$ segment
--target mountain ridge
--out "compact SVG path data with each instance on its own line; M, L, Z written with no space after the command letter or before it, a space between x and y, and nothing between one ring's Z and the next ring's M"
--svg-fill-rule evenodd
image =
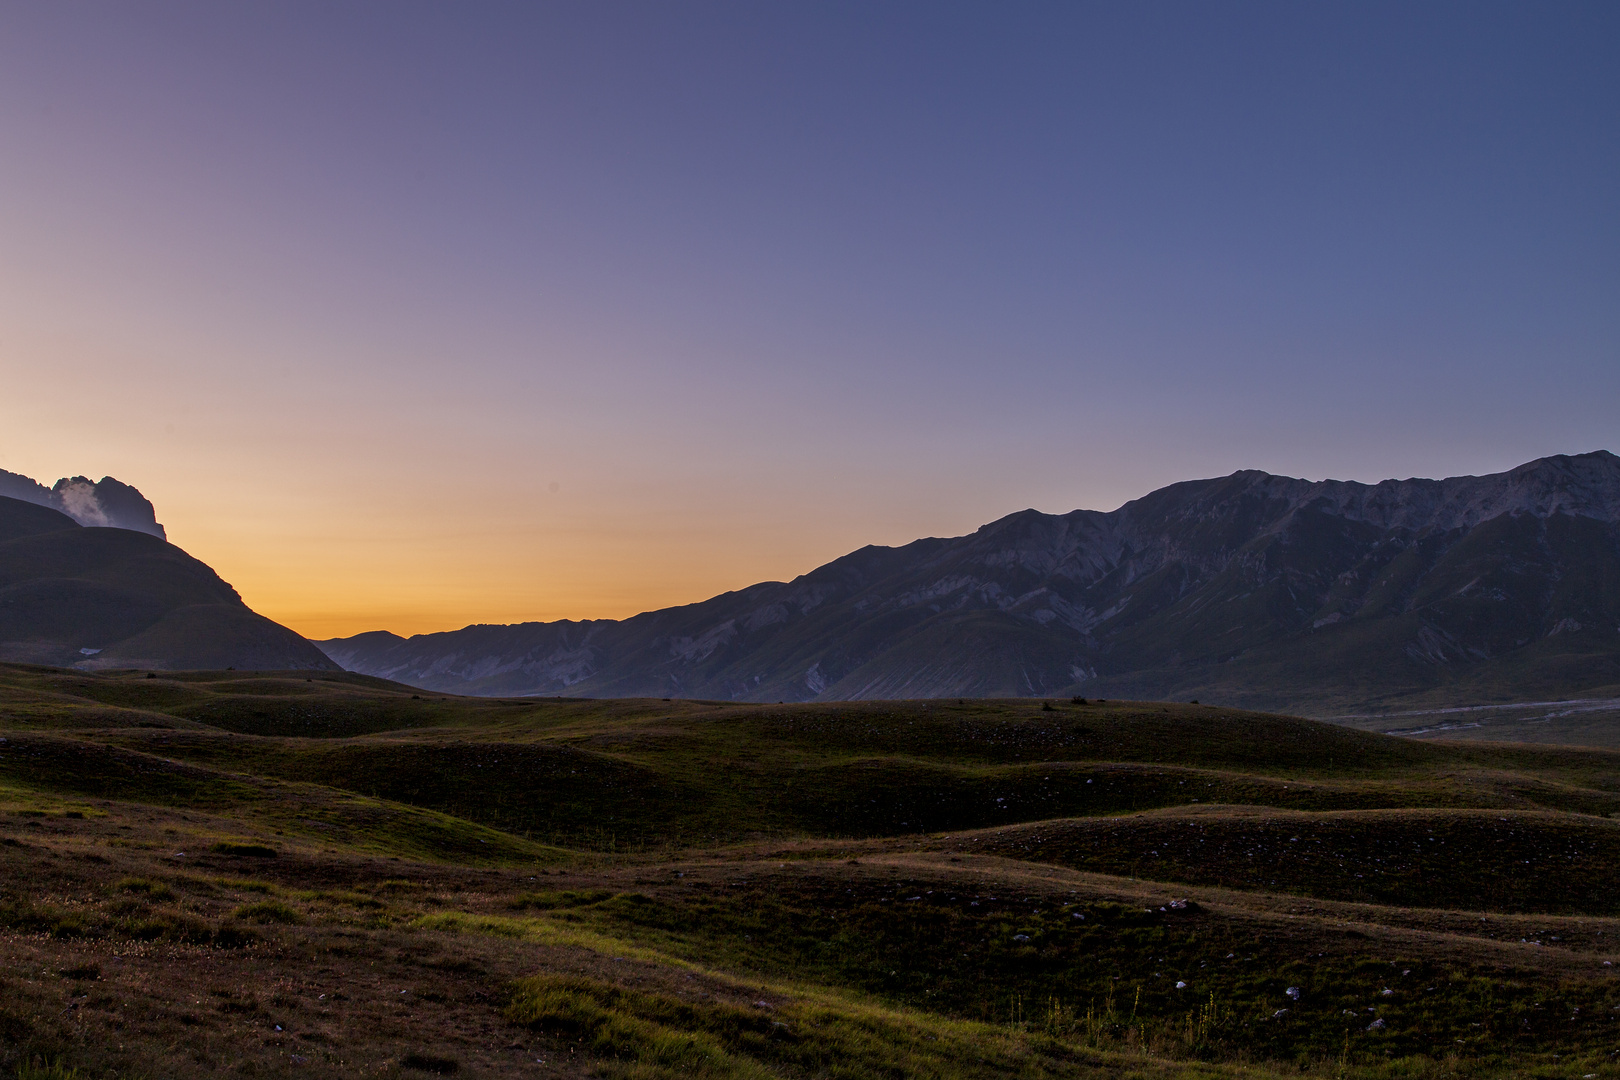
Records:
M316 643L343 667L441 691L499 694L692 697L789 701L903 697L1030 696L1082 693L1160 697L1207 693L1255 707L1361 706L1429 693L1573 692L1620 682L1620 457L1597 452L1538 459L1503 473L1441 480L1309 481L1251 470L1169 485L1111 511L1015 512L960 538L923 538L898 547L865 546L787 582L764 582L689 605L638 614L628 619L476 626L406 639L377 633Z
M205 564L150 532L116 527L85 527L64 512L32 502L0 496L0 660L95 670L113 668L180 669L227 668L330 670L334 666L321 651L288 629L248 609L234 589Z
M155 506L137 489L105 475L99 482L80 476L59 479L50 489L26 476L0 470L0 496L50 508L66 515L82 526L120 528L147 533L167 541L166 529L156 520Z

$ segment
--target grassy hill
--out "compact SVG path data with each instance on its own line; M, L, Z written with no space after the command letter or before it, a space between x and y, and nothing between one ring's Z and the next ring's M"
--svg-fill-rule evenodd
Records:
M785 706L696 701L458 698L336 672L87 672L0 664L0 1068L125 1077L187 1074L465 1076L962 1077L1615 1076L1620 938L1620 752L1596 748L1408 739L1294 718L1186 704L973 699Z
M232 588L204 564L154 534L121 528L83 527L63 513L16 499L0 497L0 659L86 667L200 668L265 666L330 670L335 666L318 649L286 628L251 611Z

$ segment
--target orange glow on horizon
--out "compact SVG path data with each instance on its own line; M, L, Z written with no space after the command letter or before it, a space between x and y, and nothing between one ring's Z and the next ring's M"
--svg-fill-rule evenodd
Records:
M503 505L479 512L476 502L456 504L461 526L447 530L392 506L380 515L340 512L322 522L310 506L279 519L231 512L231 507L179 504L169 513L156 498L171 540L215 569L254 610L315 641L384 629L401 636L459 629L467 625L624 618L646 611L689 604L767 580L789 580L878 538L856 514L761 521L755 507L742 507L727 516L714 509L631 516L618 506L588 503L576 511L584 521L547 515L543 498L516 511ZM887 543L905 543L923 533L900 523L887 529Z

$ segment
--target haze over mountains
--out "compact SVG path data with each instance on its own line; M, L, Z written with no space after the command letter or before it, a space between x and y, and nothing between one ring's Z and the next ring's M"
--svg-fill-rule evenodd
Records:
M27 500L0 495L0 660L85 668L204 669L208 668L331 669L335 666L314 646L290 630L251 611L233 589L204 564L164 540L150 503L135 489L106 477L95 485L82 478L59 482L55 489L31 490L16 482L27 479L8 473L0 475L6 490L25 490Z
M1081 694L1145 698L1198 697L1247 706L1317 711L1421 700L1506 700L1583 693L1620 683L1620 457L1600 452L1544 458L1496 475L1378 483L1313 482L1254 471L1171 485L1109 512L1015 513L962 537L860 549L787 583L766 582L696 604L615 619L483 626L404 639L382 631L317 643L344 668L442 691L471 694L694 697L762 701Z

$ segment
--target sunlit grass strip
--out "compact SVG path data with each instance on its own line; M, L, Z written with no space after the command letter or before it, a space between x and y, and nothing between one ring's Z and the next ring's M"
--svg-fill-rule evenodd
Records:
M457 933L476 933L529 941L540 945L584 948L607 955L646 961L686 970L704 970L681 959L594 931L544 918L523 918L455 912L443 912L420 916L409 924L410 928Z
M12 783L0 783L0 814L15 815L64 816L68 814L86 818L105 818L107 814L85 802L63 797L47 791L39 791L24 785Z
M847 1078L881 1076L939 1080L988 1076L1033 1078L1084 1075L1226 1078L1275 1076L1275 1072L1238 1065L1164 1061L1146 1055L1087 1050L1032 1032L847 1001L790 998L768 1008L719 1002L688 1002L667 994L618 986L588 977L543 975L519 981L506 1011L507 1019L572 1041L602 1061L598 1075L649 1080L684 1077L742 1080L805 1075Z
M670 996L623 988L588 978L540 976L518 982L507 1015L513 1021L579 1038L589 1052L607 1058L604 1075L647 1080L689 1076L752 1080L808 1070L831 1077L900 1076L946 1080L957 1077L1074 1075L1077 1065L1116 1075L1127 1066L1137 1075L1186 1077L1272 1077L1270 1069L1159 1060L1143 1052L1088 1049L1039 1025L1004 1026L875 1004L831 988L741 978L591 930L547 919L446 912L422 916L410 924L414 929L495 935L547 946L581 948L604 955L647 962L696 973L751 996L769 995L782 1003L768 1011L716 1004L692 1005Z

